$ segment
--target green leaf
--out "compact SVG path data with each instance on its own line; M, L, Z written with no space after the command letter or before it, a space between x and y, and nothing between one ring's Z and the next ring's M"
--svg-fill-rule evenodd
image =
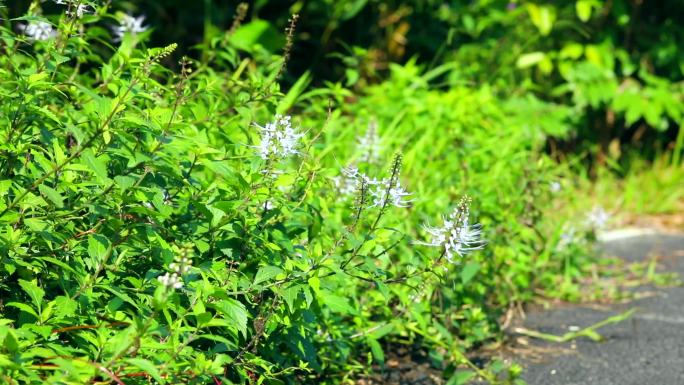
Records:
M386 284L379 280L375 280L375 283L379 292L382 294L387 303L390 299L390 292L389 288Z
M58 296L50 303L54 303L56 308L55 312L58 317L63 318L72 316L76 312L78 304L76 301L66 296Z
M27 313L32 315L38 319L40 318L38 314L35 309L24 303L12 302L6 304L6 306L9 306L17 308Z
M374 360L380 364L380 365L384 365L385 361L384 353L382 348L380 344L375 339L371 338L367 338L366 340L370 348L373 355Z
M274 277L281 273L283 270L275 266L262 266L257 272L253 284L256 285L262 282L269 280Z
M41 324L43 324L48 320L50 319L52 315L56 305L55 301L51 301L47 303L47 304L42 310L40 316L40 320Z
M124 191L131 187L135 185L136 179L132 177L128 176L115 176L114 179L118 186L122 191Z
M390 323L387 323L373 330L370 334L372 338L377 340L392 332L395 329L394 324Z
M93 268L97 265L105 262L103 261L107 258L109 251L109 241L102 236L98 235L91 235L88 240L88 254L93 262L91 268Z
M521 69L528 68L535 65L540 62L546 57L545 53L537 51L535 52L524 54L519 57L516 62L516 66Z
M540 6L529 2L526 6L532 22L537 28L543 37L549 35L553 27L556 17L556 8L550 5L546 5Z
M368 0L355 0L351 1L344 2L343 12L340 16L340 20L347 20L352 18L358 14L366 5L368 2Z
M236 47L250 52L257 44L262 46L273 53L284 45L285 38L273 25L266 21L257 19L243 25L235 31L230 40Z
M468 383L472 379L475 377L476 373L472 371L468 370L457 370L448 381L446 385L464 385Z
M592 10L592 1L584 0L578 0L575 4L576 8L576 12L578 17L581 21L586 22L591 18Z
M463 268L460 275L461 276L461 280L464 285L470 282L472 279L477 273L480 270L481 266L478 262L472 261L473 262L468 262Z
M136 308L136 309L140 310L140 306L127 294L122 291L117 287L112 285L98 285L98 287L108 291L113 294L118 298L123 301L126 302Z
M36 73L29 75L28 79L28 83L31 84L36 83L48 77L48 73L46 72L38 72L40 73Z
M319 278L314 276L315 277L310 277L308 280L308 282L313 291L318 294L320 291L320 280Z
M276 110L277 113L282 114L286 113L295 103L297 99L304 91L308 86L312 79L310 72L306 71L295 83L290 89L286 95L282 99Z
M36 308L40 308L41 306L42 300L45 294L44 290L42 288L38 287L35 280L31 281L27 281L19 278L19 284L26 293L28 294Z
M285 301L286 302L291 313L295 312L294 311L294 305L297 298L301 289L301 285L296 285L288 287L284 290L282 296Z
M332 311L337 313L346 314L355 314L356 310L350 306L346 298L334 294L326 290L322 290L319 295L319 299Z
M95 174L101 184L109 180L107 172L107 166L105 160L101 158L96 158L91 149L87 149L82 153L82 157L86 164L89 168Z
M2 196L6 194L8 192L12 185L12 179L3 179L5 180L0 180L0 196Z
M42 220L35 218L25 218L24 220L24 224L30 229L34 231L42 231L46 229L48 225L48 223Z
M13 329L8 327L2 326L0 329L0 341L3 342L3 346L11 353L16 353L19 349L19 345L18 340Z
M64 205L62 196L55 190L51 188L44 184L40 184L38 188L41 193L42 194L55 204L55 206L59 208L63 208Z
M140 358L129 358L124 360L126 362L142 370L153 378L160 383L164 382L163 381L157 368L153 363L148 360Z
M559 57L562 59L571 59L576 60L580 58L584 52L584 46L580 44L576 43L569 43L563 47L559 53Z
M239 301L232 299L225 299L213 304L213 307L227 317L243 335L245 338L247 335L247 326L248 314L244 305Z

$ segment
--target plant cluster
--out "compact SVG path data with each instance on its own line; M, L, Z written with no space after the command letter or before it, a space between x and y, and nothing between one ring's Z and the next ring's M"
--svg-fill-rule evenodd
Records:
M124 13L108 3L63 0L60 14L44 14L45 3L34 1L27 15L6 21L0 29L0 215L0 382L33 384L254 383L321 383L355 379L385 362L384 348L390 340L431 350L430 361L456 383L477 375L492 382L515 381L520 368L493 361L484 370L466 359L465 352L495 337L505 311L558 284L559 278L573 283L582 273L583 249L557 254L562 236L545 215L556 195L562 171L543 151L549 128L564 118L533 126L523 118L527 112L500 98L493 89L459 86L437 91L429 85L443 70L424 71L413 63L391 65L388 81L369 87L358 97L339 83L309 91L305 74L284 94L278 83L289 56L297 17L291 18L283 55L243 52L239 33L245 12L238 13L231 28L209 40L199 59L174 58L175 43L158 49L145 47L150 32L142 15Z

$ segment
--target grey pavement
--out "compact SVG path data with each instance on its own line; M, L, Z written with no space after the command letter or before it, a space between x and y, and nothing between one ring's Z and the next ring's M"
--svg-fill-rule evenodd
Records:
M637 311L629 320L602 328L598 332L606 339L600 343L584 338L562 344L547 343L537 340L532 341L533 346L546 353L538 354L533 361L523 355L515 358L526 367L522 377L531 385L684 385L684 287L676 286L665 288L641 288L640 291L649 292L649 296L624 304L596 307L577 305L529 313L524 323L525 328L560 335L566 333L570 327L587 327L608 317L636 307ZM632 261L642 260L653 255L661 256L661 271L677 272L684 280L684 234L648 234L614 238L601 244L604 255L617 256Z

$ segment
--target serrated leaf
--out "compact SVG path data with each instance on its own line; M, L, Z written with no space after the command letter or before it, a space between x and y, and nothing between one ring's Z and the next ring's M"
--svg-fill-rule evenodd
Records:
M76 301L66 296L59 296L50 302L55 304L56 308L55 313L57 316L62 318L72 316L76 311L78 305Z
M244 305L239 301L232 299L225 299L213 304L213 307L227 317L242 334L245 338L247 335L247 326L248 314Z
M31 307L28 305L24 303L12 302L6 304L6 306L14 307L19 309L27 313L32 315L38 319L40 318L36 311Z
M296 285L288 287L284 290L282 295L291 313L293 313L295 309L294 308L294 304L301 290L301 285Z

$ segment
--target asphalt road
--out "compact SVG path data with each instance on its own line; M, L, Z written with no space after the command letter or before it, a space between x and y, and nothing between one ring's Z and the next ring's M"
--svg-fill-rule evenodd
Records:
M636 306L637 311L629 320L598 330L606 339L601 342L594 342L584 337L561 345L536 340L530 341L532 354L514 358L526 367L522 377L531 385L684 385L684 286L664 288L643 287L638 289L649 296L628 303L603 307L570 306L528 314L524 324L526 328L559 335L565 333L572 327L585 327ZM605 255L618 256L627 260L636 261L655 255L662 256L662 270L678 273L684 281L684 235L650 234L614 238L601 244Z

